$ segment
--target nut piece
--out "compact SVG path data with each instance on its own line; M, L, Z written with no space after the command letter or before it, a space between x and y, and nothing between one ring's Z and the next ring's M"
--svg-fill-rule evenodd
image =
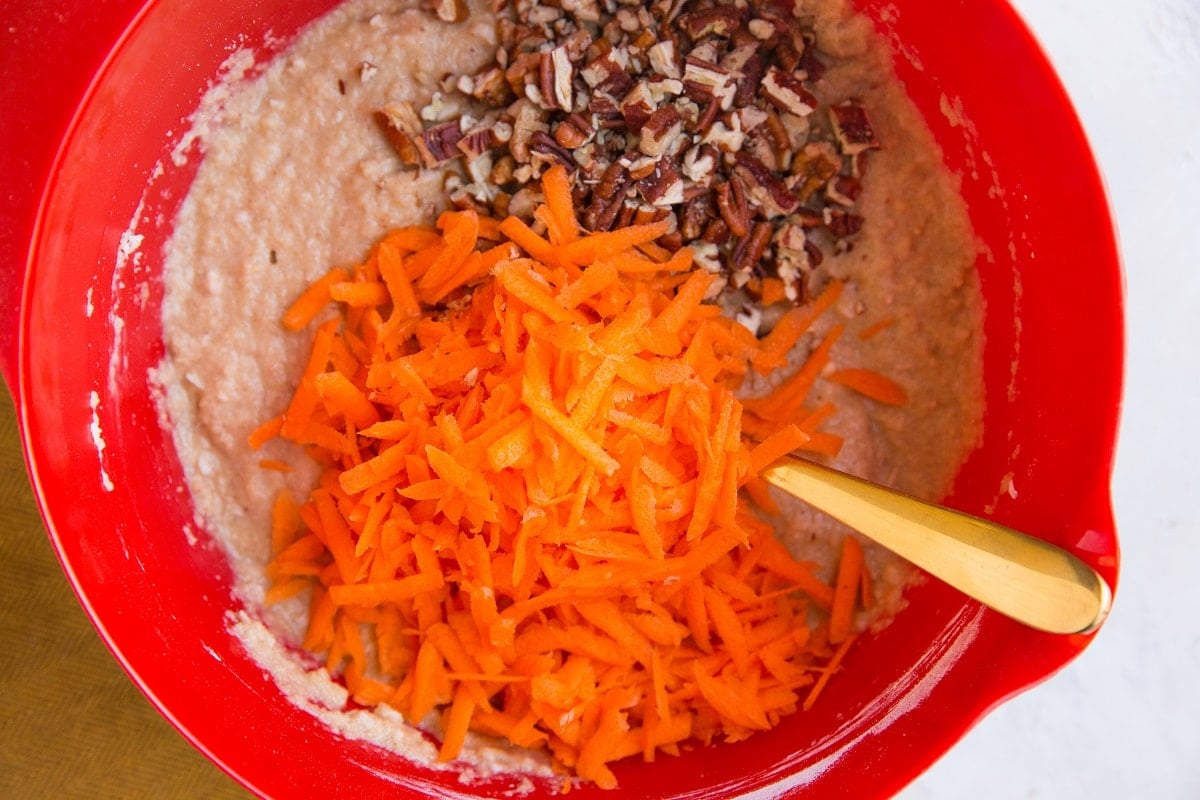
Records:
M500 139L497 128L498 120L489 117L462 134L456 145L465 157L469 165L475 160L505 143ZM462 119L459 123L461 128Z
M565 46L561 46L540 55L539 72L541 96L547 107L571 111L573 102L573 87L574 69Z
M807 90L796 76L772 65L767 71L761 84L763 95L769 102L781 111L807 117L817 106L818 102L813 94Z
M799 201L788 189L785 183L760 160L745 152L738 152L735 157L736 162L735 173L745 182L747 195L759 206L759 211L769 218L788 215L798 207Z
M796 154L791 165L792 177L788 179L788 184L801 203L807 203L810 198L841 170L842 160L831 143L826 142L809 142Z
M381 109L375 112L374 117L379 128L398 155L402 163L408 166L421 165L421 154L416 145L416 140L422 136L422 124L417 114L411 105L405 102L388 103Z
M726 111L732 107L737 90L736 80L730 72L714 64L689 55L685 61L683 80L684 90L687 96L699 103L714 101L718 103L721 110Z
M734 236L743 237L749 232L751 217L742 180L735 174L730 181L719 184L716 188L716 195L717 207L723 221Z
M849 156L854 156L868 149L878 149L879 145L869 121L864 107L856 101L849 100L830 107L831 122L843 153Z
M648 156L657 157L661 156L669 150L679 139L682 134L683 123L679 112L671 105L667 105L655 110L646 120L641 128L638 146L640 151Z
M677 79L682 77L682 72L676 57L676 51L675 44L672 40L666 39L655 44L648 49L647 54L651 69L656 73L671 78Z
M594 188L591 203L584 214L583 224L592 231L610 230L615 223L627 190L631 182L626 168L617 161L609 165Z
M640 130L657 108L647 81L643 81L636 84L621 101L620 110L628 129L632 131Z
M732 6L717 6L711 8L690 12L679 17L678 25L695 41L710 35L721 38L727 38L733 35L741 26L741 15L738 9Z
M863 221L861 217L844 210L827 207L824 211L824 224L835 237L842 239L858 233L862 226Z
M637 182L637 189L645 201L656 206L666 208L683 202L683 181L675 167L669 159L662 158L655 163L654 168L650 175Z
M457 146L463 135L460 125L459 120L454 120L433 126L425 130L420 138L415 143L426 166L432 167L456 157L462 153Z
M530 159L529 143L534 132L548 132L548 126L545 120L545 112L538 108L532 101L522 98L513 103L508 110L513 119L513 131L510 143L510 151L518 163L528 163Z
M465 21L468 16L468 10L464 0L431 0L430 4L439 19L445 22L458 23Z
M573 119L567 119L554 128L554 139L560 146L572 150L581 147L589 141L594 133L589 124L585 130Z
M596 58L585 66L580 73L585 82L593 90L606 92L614 96L620 96L629 90L633 85L633 80L622 65L610 53Z
M826 197L830 200L843 206L850 207L854 206L862 190L861 182L853 176L838 174L826 186Z

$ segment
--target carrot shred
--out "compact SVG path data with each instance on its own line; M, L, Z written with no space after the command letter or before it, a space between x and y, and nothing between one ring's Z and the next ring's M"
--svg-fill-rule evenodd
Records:
M571 192L571 181L563 165L556 165L544 173L542 179L546 206L558 232L559 236L551 238L554 244L568 244L579 238L580 229L576 217Z
M786 294L785 285L782 279L775 277L767 277L762 279L762 296L761 298L763 306L769 306L782 301L786 299Z
M263 444L279 435L284 419L283 415L279 415L267 421L256 428L248 437L247 442L252 450L257 450L261 448Z
M346 282L350 276L346 270L336 266L314 283L296 299L283 316L283 325L287 330L297 331L303 328L316 317L331 300L330 290L333 285Z
M890 405L904 405L908 399L904 389L887 377L872 370L853 368L846 368L835 371L829 376L829 380L847 387L868 398Z
M555 166L544 174L538 231L513 216L498 222L469 211L446 211L433 226L391 230L352 272L338 267L316 282L289 308L284 325L303 328L334 299L337 317L318 326L304 372L286 411L249 434L252 449L277 437L306 446L324 472L304 504L281 496L273 511L268 597L273 603L312 587L304 647L322 655L360 704L390 703L414 723L441 714L440 760L455 759L471 730L550 751L561 768L605 788L615 786L614 760L678 752L686 741L738 740L815 701L855 638L855 609L870 589L858 542L847 537L834 587L793 556L755 512L775 509L759 472L790 451L835 452L842 440L821 428L835 409L804 405L829 363L842 327L830 325L796 371L767 396L741 401L733 391L748 370L777 370L840 294L834 281L814 301L789 311L761 342L705 301L713 276L692 268L692 251L664 249L665 221L592 234L580 228L566 170ZM874 399L895 398L885 377L842 369L840 382ZM780 300L784 287L766 282L763 291ZM813 683L802 703L796 690Z
M863 551L859 542L852 536L847 535L843 538L842 547L829 622L829 641L834 644L842 642L852 634L853 617L861 584L860 574L863 568Z
M867 341L873 338L883 331L892 326L896 321L894 317L888 317L873 323L864 328L857 334L859 339L863 341Z

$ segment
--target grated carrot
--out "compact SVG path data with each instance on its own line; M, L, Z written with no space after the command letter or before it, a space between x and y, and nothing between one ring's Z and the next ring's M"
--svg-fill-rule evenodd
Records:
M882 374L872 370L853 368L845 368L834 372L828 376L831 381L842 385L871 399L890 405L904 405L907 401L907 393L896 383Z
M543 176L542 235L519 219L487 220L470 211L443 213L436 226L392 230L354 271L336 269L312 286L288 311L288 326L314 319L331 299L342 314L319 327L305 372L287 410L249 435L252 448L276 436L307 445L325 472L303 505L281 499L274 515L269 597L275 601L313 587L304 646L321 654L360 704L390 703L415 724L441 714L440 760L454 760L471 730L549 750L561 768L605 788L617 785L611 763L631 755L676 754L683 742L741 739L814 702L854 639L852 619L867 578L847 543L836 587L816 578L812 565L796 560L750 507L773 505L758 471L796 447L827 452L841 441L820 428L833 407L803 407L842 329L833 325L797 371L768 396L742 403L732 391L748 369L774 370L839 294L834 282L810 305L794 309L761 343L704 302L712 276L691 268L691 251L668 252L655 242L668 230L666 221L593 234L580 230L565 171L556 165ZM832 615L810 631L810 606ZM795 691L820 675L803 701Z
M345 269L338 267L332 269L307 289L286 311L283 318L283 326L289 330L296 331L308 325L327 304L331 298L330 290L333 285L343 283L348 280L349 276Z

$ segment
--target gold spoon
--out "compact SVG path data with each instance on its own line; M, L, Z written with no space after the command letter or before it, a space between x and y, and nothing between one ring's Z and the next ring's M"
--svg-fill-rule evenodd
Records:
M787 455L761 473L768 482L851 527L934 576L997 611L1034 628L1053 633L1088 633L1098 628L1108 614L1112 597L1110 587L1096 572L1070 553L1036 538L998 524L926 502L830 468Z

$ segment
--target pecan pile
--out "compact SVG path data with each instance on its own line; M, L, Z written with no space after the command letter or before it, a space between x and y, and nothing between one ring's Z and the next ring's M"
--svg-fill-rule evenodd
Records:
M514 214L532 222L538 176L551 164L563 163L571 174L581 226L594 231L668 218L673 224L658 243L670 250L692 246L698 266L718 274L713 295L735 304L761 299L763 278L782 278L787 300L800 303L806 299L806 276L823 261L823 252L849 250L863 222L855 210L868 150L879 147L863 106L852 99L821 109L813 89L825 70L811 29L795 16L789 0L593 0L514 0L514 7L500 12L500 44L493 64L474 75L449 76L431 103L418 110L405 103L389 103L375 116L404 164L421 169L463 158L466 174L450 179L451 201L499 216ZM456 0L434 5L442 19L461 20L463 6ZM449 95L466 99L473 113L455 116Z

